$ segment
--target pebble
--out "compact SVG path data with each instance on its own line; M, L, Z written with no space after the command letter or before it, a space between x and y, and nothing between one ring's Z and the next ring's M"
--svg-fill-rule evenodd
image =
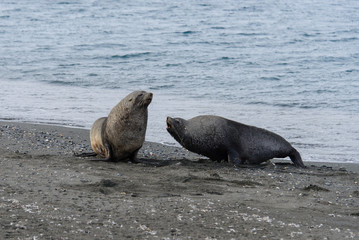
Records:
M76 140L72 137L64 137L63 133L58 132L56 129L52 132L46 131L41 131L39 132L35 129L24 129L20 126L1 125L0 129L2 137L6 137L9 141L18 143L15 145L11 145L9 149L14 151L16 153L25 153L30 151L33 152L38 152L42 154L56 153L59 155L71 155L75 152L93 152L89 144L85 144L85 141L79 137ZM19 150L17 146L22 146L22 149Z

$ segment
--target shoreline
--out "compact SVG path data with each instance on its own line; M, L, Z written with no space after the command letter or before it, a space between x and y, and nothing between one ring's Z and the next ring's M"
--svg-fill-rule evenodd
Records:
M357 223L359 219L359 164L351 163L304 162L307 168L303 169L294 167L290 160L273 160L272 163L255 166L234 167L228 163L218 163L178 147L149 142L145 142L139 153L140 163L92 161L98 159L74 157L74 152L90 152L89 130L59 126L27 123L0 121L0 215L0 239L124 239L261 239L355 239L359 238L359 227Z
M13 120L8 120L0 119L0 125L6 125L17 126L22 127L26 129L34 128L39 127L37 128L54 129L69 129L64 131L68 133L68 130L72 129L85 140L85 142L89 146L85 148L90 152L92 150L90 146L89 135L90 130L84 127L59 124L47 123L36 123L23 121ZM338 162L314 161L307 161L303 160L305 165L324 166L331 167L335 169L345 168L357 173L359 173L359 163L343 162L338 161ZM145 141L145 146L149 144L153 144L158 146L163 145L163 148L175 149L177 151L181 149L183 152L189 152L180 146L175 146L167 144L148 141ZM284 160L282 159L275 159L270 161L282 163L291 162L288 158ZM188 153L192 157L196 156L197 158L201 157L204 158L206 157L193 153Z

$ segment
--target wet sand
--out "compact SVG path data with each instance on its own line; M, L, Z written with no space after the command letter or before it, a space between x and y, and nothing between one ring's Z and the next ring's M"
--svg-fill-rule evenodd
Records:
M76 158L73 153L90 152L89 130L11 122L0 122L0 227L0 239L202 239L359 239L359 164L310 163L305 161L306 169L294 168L289 160L273 160L269 163L258 166L234 167L228 163L216 163L180 148L147 142L139 152L140 163L136 164L124 162L115 163L99 161L95 158Z

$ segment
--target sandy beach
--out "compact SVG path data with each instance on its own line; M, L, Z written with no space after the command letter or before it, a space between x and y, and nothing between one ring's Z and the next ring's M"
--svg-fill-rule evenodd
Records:
M235 167L228 163L218 163L180 148L147 142L139 152L140 163L136 164L124 162L117 163L98 161L96 157L88 158L77 158L73 153L90 152L89 130L44 125L10 122L0 122L0 227L0 239L262 239L359 239L359 164L312 163L304 161L306 169L295 168L289 160L274 159L269 163L258 166Z

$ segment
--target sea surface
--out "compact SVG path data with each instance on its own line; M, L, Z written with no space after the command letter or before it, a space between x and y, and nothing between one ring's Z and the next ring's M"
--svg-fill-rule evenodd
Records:
M165 120L167 116L189 118L202 114L215 114L247 124L265 128L283 136L301 153L304 161L343 162L359 162L359 0L309 0L295 1L273 0L260 1L256 0L206 0L180 1L148 0L144 1L100 0L55 1L41 0L1 0L0 8L0 119L71 126L89 129L97 118L108 115L111 108L130 92L139 89L154 92L154 98L149 108L149 119L146 140L176 145L175 140L167 133Z

